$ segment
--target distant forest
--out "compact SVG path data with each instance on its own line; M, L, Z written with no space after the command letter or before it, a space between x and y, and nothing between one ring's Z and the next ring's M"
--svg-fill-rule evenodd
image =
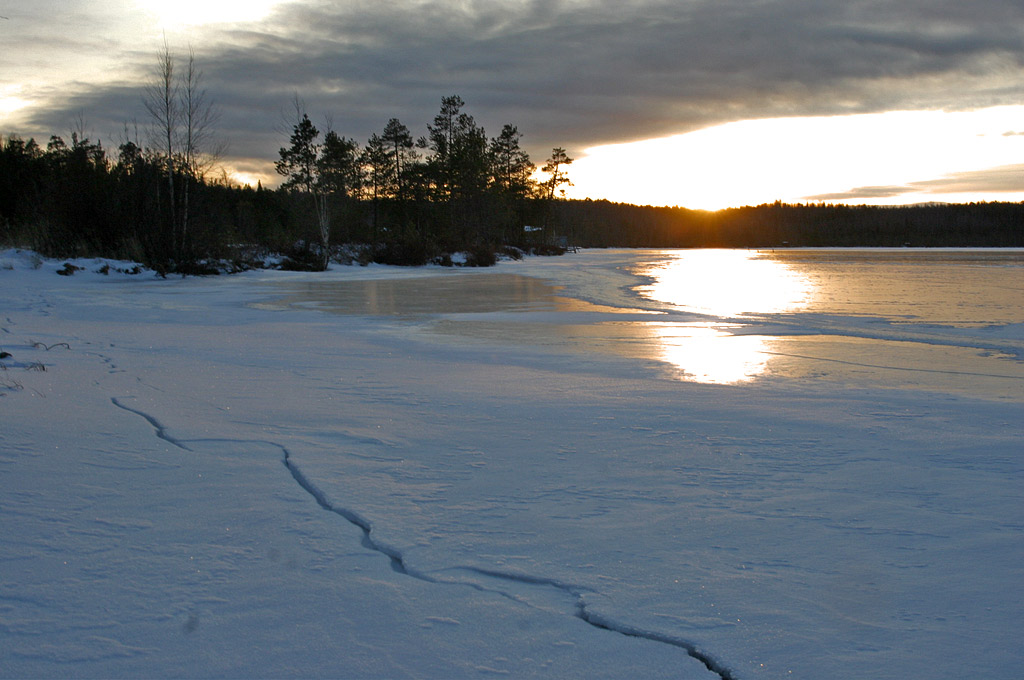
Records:
M319 179L292 173L278 189L234 186L218 177L178 170L169 184L166 159L159 153L126 141L111 159L100 145L73 133L70 143L55 135L45 146L13 135L0 139L0 244L30 248L52 257L102 256L139 261L161 272L199 273L259 266L266 253L286 254L285 267L312 269L324 268L328 251L336 257L408 265L450 262L451 253L467 252L469 264L490 265L501 252L559 253L566 247L649 247L920 246L1024 246L1024 203L945 204L901 207L772 204L715 211L629 205L600 200L566 200L556 194L557 184L539 184L531 179L534 167L516 145L516 129L509 126L490 145L477 138L481 166L471 176L453 163L444 167L413 156L415 145L401 148L406 166L399 176L384 160L379 167L360 165L344 180L344 190L326 191L314 186ZM563 184L570 159L558 148L547 165L556 164ZM341 140L358 160L352 140Z
M768 204L713 212L564 199L572 159L556 147L541 168L547 179L535 180L536 167L520 146L521 135L514 125L505 125L497 137L488 138L457 96L444 97L426 136L415 139L407 127L394 118L362 145L331 130L319 131L297 98L291 135L283 141L276 167L283 180L278 189L234 185L216 170L218 151L211 134L214 115L190 58L182 75L176 75L171 55L165 52L144 103L151 117L150 144L124 140L113 155L79 129L66 140L54 134L44 145L15 135L0 137L0 244L30 248L50 257L101 256L138 261L161 272L202 273L260 267L268 254L282 255L287 268L324 269L331 260L417 265L433 262L451 265L453 253L467 254L455 260L472 265L492 265L500 254L558 253L569 247L990 246L1024 246L1024 203L986 203L893 207Z
M590 247L729 248L821 247L1024 247L1024 203L988 202L960 204L930 204L907 206L854 206L827 204L791 204L777 203L712 211L701 211L675 207L650 207L589 200L559 202L554 209L556 223L569 235L572 243Z

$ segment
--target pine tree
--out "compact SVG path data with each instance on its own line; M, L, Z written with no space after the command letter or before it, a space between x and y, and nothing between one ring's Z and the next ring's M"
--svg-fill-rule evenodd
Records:
M310 196L313 203L318 225L320 241L320 266L325 271L329 263L330 222L325 188L321 180L320 163L322 146L317 141L320 133L310 120L307 114L303 112L298 123L293 128L289 147L279 149L280 158L275 165L277 172L287 178L281 188L285 190L295 190Z

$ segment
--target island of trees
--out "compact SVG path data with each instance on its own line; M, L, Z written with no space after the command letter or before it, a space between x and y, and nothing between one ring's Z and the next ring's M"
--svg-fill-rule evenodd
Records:
M536 167L520 145L521 135L514 125L505 125L497 136L488 138L457 96L443 97L441 110L419 140L395 117L363 146L329 128L322 132L297 102L296 122L275 166L284 179L277 189L233 185L199 149L198 141L207 133L201 107L189 114L187 80L177 92L169 86L153 89L147 103L159 132L147 147L134 140L122 141L113 157L80 129L70 134L70 142L54 134L45 145L14 135L0 138L0 243L29 247L51 257L100 255L142 262L161 271L198 272L215 262L250 267L260 252L285 254L287 267L325 269L331 256L408 265L450 261L451 253L466 253L470 264L492 264L499 252L558 251L547 238L559 229L553 220L560 187L569 182L565 169L573 160L556 147L544 166L546 181L535 180Z
M54 134L44 144L15 135L0 136L0 244L31 248L51 257L100 256L137 261L163 272L198 273L260 266L266 253L282 254L285 267L322 269L335 260L417 265L432 262L451 264L453 253L464 253L459 261L474 265L492 264L500 254L559 253L567 247L987 246L1024 246L1024 203L980 203L892 207L778 203L711 212L563 198L572 160L561 147L553 149L537 180L536 167L522 147L519 128L508 123L493 138L464 110L465 102L457 95L442 97L439 111L419 139L395 117L363 144L338 134L329 123L318 128L299 100L275 167L283 179L277 189L235 185L215 168L219 150L212 133L216 118L191 54L181 74L165 48L144 102L150 117L148 144L126 135L113 153L89 138L82 124L66 139Z

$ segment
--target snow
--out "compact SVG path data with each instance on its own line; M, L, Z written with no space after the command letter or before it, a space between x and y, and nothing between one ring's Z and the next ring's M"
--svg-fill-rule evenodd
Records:
M721 320L639 299L629 286L632 251L591 251L559 258L530 258L483 270L340 267L319 274L257 271L227 277L163 279L125 263L85 260L71 277L54 274L65 264L12 250L0 252L0 350L10 353L0 373L0 674L4 677L336 677L1016 678L1024 658L1018 638L1024 610L1024 390L1019 376L1024 323L937 326L818 309ZM768 337L780 355L761 378L726 385L686 381L644 329L656 313L672 327L713 326L723 344ZM947 378L895 385L882 366L910 343L958 366ZM794 349L841 352L837 362L810 362ZM414 294L440 300L433 311Z

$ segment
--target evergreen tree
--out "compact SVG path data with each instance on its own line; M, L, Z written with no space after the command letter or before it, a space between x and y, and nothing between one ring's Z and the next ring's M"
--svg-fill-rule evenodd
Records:
M543 184L545 188L547 197L549 200L554 198L556 190L563 185L573 186L564 168L571 164L574 159L568 157L564 149L557 147L552 150L552 155L541 169L542 172L546 173L550 176Z
M526 223L526 215L530 200L534 197L537 188L532 176L536 169L529 156L520 146L521 135L514 125L505 124L499 136L491 140L488 151L490 163L490 178L492 193L496 196L494 210L504 229L504 241L518 241L523 227Z
M354 140L340 136L330 129L325 135L318 164L321 185L328 194L345 198L356 196L362 184L362 169L360 165L360 152L358 143Z
M376 134L372 134L360 157L364 179L363 187L364 193L372 202L372 211L373 244L377 243L378 239L380 204L381 200L390 195L394 182L390 153L382 137Z
M419 154L414 150L415 144L410 130L396 118L392 118L388 122L380 138L387 150L389 162L388 174L391 180L391 197L395 199L397 205L400 224L403 230L407 228L409 192L413 166L419 158Z
M482 220L481 204L487 185L490 166L486 134L483 128L477 125L473 117L461 111L464 101L457 95L442 98L441 108L432 125L428 125L429 137L429 146L433 153L429 161L429 165L437 199L447 205L449 228L460 233L463 240L469 239L472 222Z
M290 139L290 146L279 148L279 159L275 165L276 171L288 179L280 186L284 191L292 190L311 196L317 221L320 243L320 267L326 271L329 261L330 222L325 188L320 174L321 144L317 141L320 133L311 121L306 113L302 112L300 119L294 126Z

